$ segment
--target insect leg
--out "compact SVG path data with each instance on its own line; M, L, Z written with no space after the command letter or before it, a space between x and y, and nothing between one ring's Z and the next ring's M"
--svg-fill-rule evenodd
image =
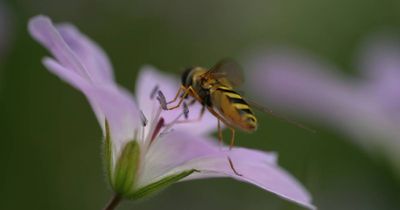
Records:
M219 118L218 121L218 139L220 144L222 144L223 140L223 135L221 126L221 122Z
M185 88L182 86L181 85L177 93L173 99L170 101L166 103L169 104L170 104L176 101L178 98L182 90L183 91Z
M233 163L230 157L228 155L227 159L228 157L228 162L231 169L237 176L244 176L242 174L238 173L238 172L235 168Z
M229 127L231 131L231 139L229 149L231 150L232 149L234 145L235 135L235 129L231 127Z
M181 97L177 105L167 108L167 110L172 110L177 108L180 107L180 106L185 98L187 96L188 96L189 93L195 94L195 92L192 87L191 85L190 87L186 89L184 93Z
M220 143L222 143L223 139L222 130L221 122L223 123L232 130L233 130L220 114L214 110L215 109L209 107L208 109L210 112L211 113L217 118L218 122L218 138ZM234 140L231 140L231 144L232 146L230 148L233 146L233 142L232 141ZM234 131L231 132L234 134Z

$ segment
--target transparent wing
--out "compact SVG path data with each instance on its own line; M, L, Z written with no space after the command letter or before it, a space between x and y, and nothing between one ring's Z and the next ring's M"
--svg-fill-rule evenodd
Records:
M250 106L255 108L274 117L291 124L295 126L309 131L313 133L316 133L316 131L300 123L283 116L275 114L272 110L253 101L246 98L245 100L247 101Z
M218 80L223 83L229 82L230 85L235 86L240 86L244 81L244 77L243 73L242 68L238 63L231 59L223 59L213 66L207 73L207 74L211 77Z

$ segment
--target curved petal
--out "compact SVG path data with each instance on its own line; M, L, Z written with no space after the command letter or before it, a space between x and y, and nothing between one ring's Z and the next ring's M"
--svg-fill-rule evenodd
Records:
M147 152L143 162L146 164L143 167L142 172L139 177L138 184L140 186L145 186L165 176L169 171L178 166L197 157L200 157L216 153L223 147L219 148L210 140L200 140L198 135L190 135L181 131L174 131L166 135L162 136L153 143Z
M187 163L178 169L189 168L193 168L199 170L199 173L194 173L183 180L199 179L219 177L229 177L240 181L249 183L275 194L289 201L293 202L310 209L316 209L316 207L312 205L310 195L302 185L292 176L287 172L275 164L271 164L246 156L247 155L252 152L259 152L252 150L235 151L227 154L221 153L197 159ZM230 165L228 157L232 160L232 168Z
M56 28L48 17L44 16L36 16L29 21L28 29L32 36L46 48L50 51L59 63L67 69L73 71L87 80L96 83L108 83L113 82L112 68L105 54L97 45L82 34L73 26L66 24L60 26Z
M275 164L276 160L276 157L274 153L254 152L256 151L248 152L251 150L234 148L235 149L230 150L226 147L216 143L218 142L214 139L202 137L195 134L182 131L175 131L163 136L162 136L152 144L146 154L145 159L146 166L143 170L142 179L140 182L144 185L150 183L155 179L164 175L175 168L178 167L187 162L198 158L216 154L222 154L235 153L239 151L247 152L246 156L250 158L256 159L266 163Z
M114 79L113 70L110 62L107 56L103 50L95 43L91 40L85 35L80 32L76 27L70 24L58 24L57 28L60 34L79 60L88 71L90 75L93 82L100 83L113 83Z
M134 130L137 126L138 118L138 111L131 95L125 90L114 83L111 66L105 53L93 42L84 35L79 32L74 26L67 24L62 25L56 28L48 17L42 16L36 16L29 21L29 30L32 36L45 47L55 56L56 60L47 58L43 62L46 67L53 73L76 88L83 92L88 99L104 132L105 132L105 121L107 118L111 131L111 136L113 141L122 143L133 138Z
M58 62L67 69L73 71L77 74L89 81L91 80L87 71L84 67L79 61L76 56L63 39L49 18L45 16L36 16L29 21L28 29L30 33L33 37L35 39L51 52Z
M183 180L218 177L230 177L242 181L250 183L308 208L313 209L310 197L306 190L290 175L276 165L276 155L273 153L268 153L260 151L242 148L234 148L230 150L217 144L215 140L208 139L182 132L174 132L158 140L150 149L146 155L144 160L145 164L139 177L138 184L142 187L162 179L162 178L188 170L195 169L200 171L189 176ZM236 175L229 163L228 157L232 160L235 170L243 176Z
M139 73L136 88L136 96L137 96L140 109L143 111L146 117L151 117L153 111L157 109L156 107L159 107L159 102L155 98L151 99L151 95L156 86L162 91L168 101L173 99L177 92L179 88L180 82L176 78L166 74L163 74L157 70L153 67L149 66L144 66ZM206 111L201 121L196 122L184 123L174 125L174 130L189 130L194 133L199 134L208 134L213 131L217 128L217 123L216 119L213 115ZM162 115L166 120L167 123L175 119L178 115L182 113L182 108L176 108L178 109L163 112ZM199 102L190 107L189 119L198 119L199 114L202 107Z
M53 73L76 88L83 92L89 101L104 132L105 132L105 120L107 120L110 126L112 141L118 144L123 144L128 140L132 140L134 136L134 129L138 127L138 110L131 95L123 89L114 85L102 85L100 86L94 85L81 77L73 71L67 69L54 60L49 58L48 58L43 61L45 66Z

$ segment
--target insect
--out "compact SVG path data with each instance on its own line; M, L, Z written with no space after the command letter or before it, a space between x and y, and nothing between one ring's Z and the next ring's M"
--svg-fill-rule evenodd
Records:
M285 118L275 115L272 111L253 102L244 99L234 88L243 83L243 74L240 65L234 61L229 59L223 59L211 68L207 69L202 67L194 67L186 69L181 76L181 85L177 93L173 99L165 104L171 104L179 100L176 105L168 107L164 104L164 109L171 110L180 107L185 99L190 96L194 99L188 104L192 104L197 101L203 105L198 120L202 118L206 109L218 119L218 137L221 142L223 138L222 135L221 123L224 123L231 131L230 147L234 146L235 132L235 128L250 133L255 131L258 125L256 117L251 107L256 108L303 128L309 129L300 124Z

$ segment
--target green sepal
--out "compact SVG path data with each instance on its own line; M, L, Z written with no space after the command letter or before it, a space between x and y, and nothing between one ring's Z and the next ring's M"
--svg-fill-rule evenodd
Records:
M113 187L116 193L117 193L124 197L132 192L136 179L137 172L139 167L140 155L140 148L137 141L129 141L125 146L117 162L114 174L114 183Z
M106 169L107 176L112 187L114 185L112 177L113 176L112 171L112 161L113 163L112 156L112 149L113 151L112 144L110 134L110 130L109 125L107 119L105 122L105 131L104 150L104 161Z
M170 185L177 182L182 179L188 176L194 172L198 172L198 170L192 169L193 170L189 170L181 172L181 173L168 176L158 181L148 185L135 191L134 193L127 196L126 197L133 200L139 199L160 191L164 189Z

